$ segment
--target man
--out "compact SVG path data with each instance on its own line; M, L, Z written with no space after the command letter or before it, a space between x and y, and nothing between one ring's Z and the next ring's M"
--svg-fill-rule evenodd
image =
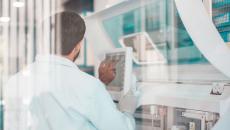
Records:
M124 96L120 102L120 111L117 109L106 89L104 84L109 84L115 77L114 63L102 63L99 73L101 81L79 70L79 69L74 63L75 59L78 57L86 28L83 19L78 15L72 12L63 12L55 15L56 27L56 39L58 44L57 47L57 52L53 55L41 55L37 57L35 63L34 63L21 72L12 77L9 82L7 88L9 93L15 92L11 98L6 99L6 110L14 109L16 111L13 116L10 112L6 116L6 122L8 118L13 118L17 123L6 130L24 130L28 129L33 130L134 130L134 120L131 114L135 111L136 105L136 100L130 96ZM10 123L15 124L15 123L8 120ZM131 106L127 106L127 104L131 104Z

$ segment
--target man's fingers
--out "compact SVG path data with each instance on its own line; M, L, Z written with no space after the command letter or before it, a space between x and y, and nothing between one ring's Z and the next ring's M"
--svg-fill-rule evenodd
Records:
M104 68L106 66L106 62L104 61L102 61L100 65L101 68Z
M115 61L111 61L109 64L109 68L112 69L116 69L117 62Z
M101 80L102 81L106 84L111 82L116 76L116 66L117 62L116 61L111 59L112 60L105 60L101 62L99 69L99 77Z
M102 62L99 68L99 71L105 71L103 72L108 71L115 71L116 69L112 62L106 62L108 63Z

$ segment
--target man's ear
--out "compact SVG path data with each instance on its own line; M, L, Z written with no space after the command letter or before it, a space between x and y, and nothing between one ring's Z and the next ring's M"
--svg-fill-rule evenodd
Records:
M76 47L77 50L80 51L82 44L82 42L81 42L77 44Z
M75 47L75 48L78 53L81 49L82 43L83 45L83 40L79 42Z

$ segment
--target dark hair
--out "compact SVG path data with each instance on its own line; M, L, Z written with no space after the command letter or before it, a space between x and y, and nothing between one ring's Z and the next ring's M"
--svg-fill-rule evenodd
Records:
M59 47L56 53L61 53L61 55L67 55L71 53L71 52L74 48L84 37L84 36L86 29L85 23L81 16L76 13L72 12L63 12L55 14L55 39Z

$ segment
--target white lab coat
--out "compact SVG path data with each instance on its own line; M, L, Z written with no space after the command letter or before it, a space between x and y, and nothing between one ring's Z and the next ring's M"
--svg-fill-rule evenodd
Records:
M5 107L6 111L5 116L5 128L8 130L79 130L134 130L135 123L133 117L126 113L122 113L117 109L105 87L99 80L79 70L79 69L74 63L67 59L62 57L51 55L46 56L38 56L35 63L34 63L21 72L12 77L9 81L6 87L5 100Z

